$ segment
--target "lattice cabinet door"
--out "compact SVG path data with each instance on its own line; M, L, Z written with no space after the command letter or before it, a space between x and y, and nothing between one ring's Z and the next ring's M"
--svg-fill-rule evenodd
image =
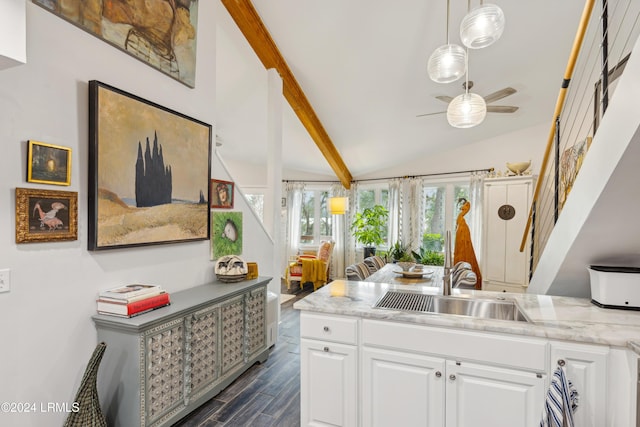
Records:
M246 336L247 340L247 353L246 360L250 359L254 354L265 349L266 343L266 299L267 293L266 286L247 293L246 302L246 317L245 321L247 326Z
M220 312L219 307L215 306L198 311L188 316L185 323L186 331L186 347L187 385L186 390L187 400L196 399L213 387L220 374L218 356L219 316Z
M179 411L183 410L185 406L184 397L184 382L185 368L184 347L185 343L184 334L184 318L179 318L148 330L144 332L142 341L144 348L141 352L141 368L142 376L141 401L142 425L146 426L169 418Z
M221 312L221 375L225 375L244 362L244 295L241 295L221 304L220 308Z

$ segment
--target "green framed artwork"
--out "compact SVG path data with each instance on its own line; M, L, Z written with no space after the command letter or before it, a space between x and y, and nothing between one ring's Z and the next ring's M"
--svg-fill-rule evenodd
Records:
M196 52L197 33L198 0L162 0L140 1L106 0L31 0L36 4L104 41L190 87L195 87Z
M242 255L243 231L242 212L222 212L213 212L211 228L212 232L211 245L211 259L214 260L226 255Z

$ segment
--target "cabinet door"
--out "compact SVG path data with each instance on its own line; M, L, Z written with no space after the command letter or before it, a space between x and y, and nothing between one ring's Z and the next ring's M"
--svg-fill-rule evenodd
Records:
M145 401L145 420L140 424L147 425L171 415L169 411L177 411L180 406L184 407L184 379L185 363L183 350L185 345L184 332L184 319L180 318L166 323L145 332L144 337L144 352L143 356L146 360L146 370L142 387L143 393L142 397Z
M244 294L223 303L220 308L221 312L221 362L222 376L241 365L244 361L245 348L244 345Z
M410 427L425 427L444 426L445 359L364 347L363 352L362 389L362 425L373 427L397 426Z
M304 339L301 342L301 426L356 426L358 410L357 387L357 350L355 346Z
M215 306L197 312L187 317L186 327L187 329L187 351L190 369L188 393L190 399L197 398L204 392L211 388L214 382L219 377L218 346L219 307Z
M503 427L529 427L538 426L540 422L544 400L546 375L537 374L463 362L459 365L452 361L447 361L446 410L446 427L476 427L480 426Z
M551 342L551 371L555 370L559 360L564 362L567 379L571 381L579 396L578 408L574 414L574 422L576 426L587 427L595 427L607 425L606 418L607 400L607 360L609 351L609 347Z
M256 353L266 348L266 287L262 287L247 294L246 301L246 318L245 320L247 328L247 360Z

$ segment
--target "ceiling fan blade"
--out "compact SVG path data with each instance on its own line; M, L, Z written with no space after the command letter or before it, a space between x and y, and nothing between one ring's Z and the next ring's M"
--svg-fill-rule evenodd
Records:
M445 111L439 111L441 112L428 113L417 115L415 116L418 117L430 116L434 115L443 114L447 112Z
M516 90L510 87L507 87L500 90L488 95L488 96L484 97L486 103L490 103L501 99L513 94L517 92Z
M487 112L500 113L513 113L519 109L519 107L513 106L503 106L487 105Z
M436 99L440 100L446 103L450 103L453 99L453 98L449 96L439 95L441 96L436 96Z

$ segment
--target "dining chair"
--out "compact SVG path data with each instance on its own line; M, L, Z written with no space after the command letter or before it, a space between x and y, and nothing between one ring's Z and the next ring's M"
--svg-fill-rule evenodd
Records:
M371 275L371 273L367 265L363 262L359 262L348 266L345 269L345 273L347 280L362 281Z
M371 275L386 265L386 263L382 257L374 255L366 258L362 261L367 265Z

